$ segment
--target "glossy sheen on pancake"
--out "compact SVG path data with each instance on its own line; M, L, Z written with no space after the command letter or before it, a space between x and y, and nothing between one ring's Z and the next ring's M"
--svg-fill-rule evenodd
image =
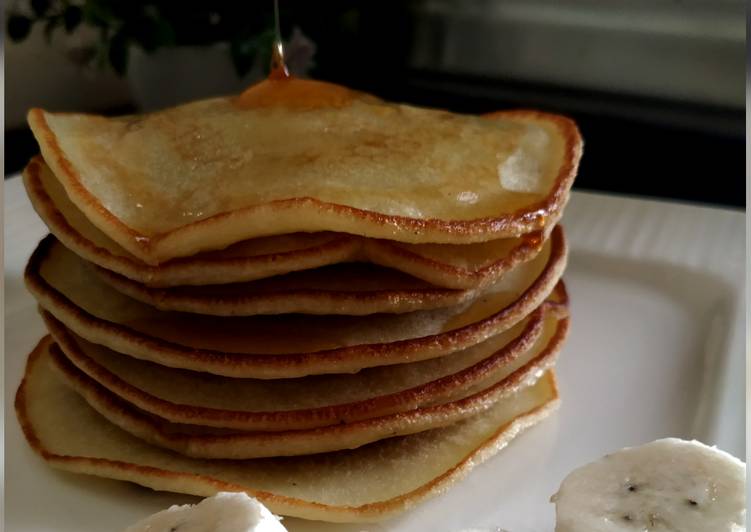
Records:
M94 226L70 200L61 184L40 157L34 157L24 171L23 180L32 205L53 234L67 247L86 260L145 285L159 287L244 282L343 262L360 261L374 263L404 272L437 286L458 289L482 288L492 283L513 267L533 257L538 253L545 235L537 232L518 238L499 239L473 244L408 244L385 240L364 238L342 233L298 233L246 240L224 249L172 260L156 266L146 265Z
M483 389L472 389L472 394L454 401L359 421L310 429L277 431L239 431L189 424L175 424L139 410L130 403L118 397L79 370L59 351L52 364L64 382L78 393L96 410L115 425L152 444L195 458L222 459L243 459L314 454L356 448L387 438L408 435L450 425L491 408L493 404L511 396L520 389L534 384L555 362L561 343L556 341L553 345L543 347L539 353L533 349L534 358L523 357L495 376L500 381L484 383L490 387Z
M377 521L406 510L425 498L439 493L471 469L500 450L522 430L543 419L557 406L557 392L552 374L539 380L535 386L523 390L512 399L500 402L483 414L448 427L407 437L390 439L355 450L313 456L239 461L214 461L189 459L147 444L112 425L94 411L77 395L59 381L48 366L40 362L46 345L42 344L30 357L25 378L16 395L16 412L27 439L33 449L54 468L134 482L155 489L209 497L219 491L246 491L278 514L335 522Z
M53 359L59 350L79 369L110 391L138 408L174 423L193 424L242 430L274 431L313 428L367 419L457 400L489 386L536 356L544 349L554 352L565 339L568 323L565 304L549 302L515 327L472 348L433 360L367 369L352 375L335 375L271 381L251 379L233 379L168 368L122 355L77 337L53 318L46 318L48 328L59 345L53 347Z
M434 358L474 345L516 324L544 301L560 277L566 263L566 247L562 231L556 228L544 249L536 259L520 266L502 279L501 284L508 292L489 293L470 304L452 308L395 315L381 314L365 317L287 315L267 317L220 318L159 311L129 298L110 288L89 271L85 263L50 239L43 241L30 260L25 275L27 287L43 308L77 334L92 342L104 345L118 352L170 366L236 377L273 378L306 376L311 374L353 372L368 367Z
M150 264L225 246L250 238L298 232L333 231L414 243L468 243L519 235L543 228L564 206L581 156L582 142L575 124L567 118L534 111L512 111L477 117L387 103L333 85L305 80L263 81L238 98L219 98L197 102L146 115L111 118L30 110L29 121L45 159L64 186L71 199L94 224L131 253Z

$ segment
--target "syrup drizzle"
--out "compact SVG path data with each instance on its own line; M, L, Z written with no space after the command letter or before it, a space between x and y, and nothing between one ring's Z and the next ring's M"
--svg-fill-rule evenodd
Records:
M533 231L522 236L523 242L527 245L533 248L538 249L542 247L544 240L543 231Z
M278 0L274 0L275 32L275 38L272 47L272 51L269 78L271 80L281 80L288 79L291 77L285 62L283 44L281 37L280 22Z

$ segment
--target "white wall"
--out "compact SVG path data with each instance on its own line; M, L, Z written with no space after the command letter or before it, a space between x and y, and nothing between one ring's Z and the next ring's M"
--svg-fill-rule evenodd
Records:
M54 110L67 110L92 111L125 104L130 101L130 93L126 82L110 72L105 73L83 68L72 63L65 55L66 47L69 43L63 35L54 37L52 45L48 45L43 36L42 28L37 26L23 43L14 43L6 38L5 47L5 129L11 129L24 125L27 109L36 106Z
M554 84L576 88L592 89L741 108L745 102L745 6L741 0L673 1L661 0L473 0L459 3L455 0L425 0L412 62L414 66L458 73Z

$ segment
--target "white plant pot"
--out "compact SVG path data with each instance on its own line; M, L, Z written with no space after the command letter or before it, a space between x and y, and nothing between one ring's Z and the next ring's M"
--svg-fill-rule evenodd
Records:
M230 56L228 43L220 43L210 46L181 46L157 49L154 53L147 53L137 46L131 47L127 73L127 78L134 102L142 111L151 111L198 99L241 92L246 87L262 77L262 70L258 60L248 75L238 78Z

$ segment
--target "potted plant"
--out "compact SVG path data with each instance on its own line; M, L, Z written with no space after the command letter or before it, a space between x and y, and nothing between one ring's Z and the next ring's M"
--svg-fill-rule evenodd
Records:
M34 25L42 25L48 40L57 32L69 34L83 30L91 37L71 49L68 55L76 61L100 68L111 68L128 79L136 104L146 111L194 99L238 91L266 73L274 36L273 6L271 2L248 2L233 0L74 0L32 0L28 3L17 2L9 8L7 22L8 36L15 41L23 41ZM297 75L304 75L311 67L315 46L298 28L293 28L286 50L290 70Z

